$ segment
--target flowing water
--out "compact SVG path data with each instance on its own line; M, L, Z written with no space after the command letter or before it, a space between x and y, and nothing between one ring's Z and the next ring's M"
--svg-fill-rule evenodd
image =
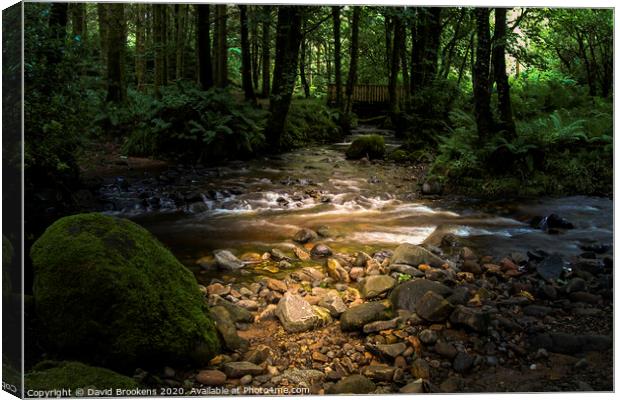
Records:
M331 236L323 241L336 252L343 251L392 249L401 243L438 243L444 234L455 234L464 243L484 253L500 257L512 252L539 249L566 254L582 253L580 246L595 243L612 244L613 222L613 203L612 199L580 196L526 201L498 201L491 203L462 198L421 198L416 194L418 170L413 166L346 160L343 154L351 138L347 142L298 150L275 157L261 158L246 162L235 162L216 168L177 167L128 178L102 187L102 197L109 202L109 213L132 218L157 236L188 266L195 266L196 260L222 248L231 250L238 255L247 251L262 253L275 247L286 251L294 245L291 237L301 228L329 227ZM574 224L576 228L552 235L529 225L533 216L544 216L554 212ZM397 146L398 142L385 130L387 146ZM376 129L362 126L357 135Z

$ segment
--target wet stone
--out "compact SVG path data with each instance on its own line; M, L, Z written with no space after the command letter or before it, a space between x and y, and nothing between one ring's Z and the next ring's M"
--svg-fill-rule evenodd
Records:
M263 373L263 368L250 362L244 361L238 362L231 362L224 364L223 370L226 375L230 378L240 378L246 375L259 375Z

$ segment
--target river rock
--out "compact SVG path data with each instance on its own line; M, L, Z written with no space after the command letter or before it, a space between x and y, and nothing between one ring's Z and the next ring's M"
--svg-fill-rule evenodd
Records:
M215 283L206 287L207 293L209 295L215 294L217 295L224 296L230 293L231 288L229 287L231 286L225 286L220 283Z
M400 355L407 349L407 345L402 342L391 344L380 344L375 346L376 351L381 355L393 359Z
M563 271L565 264L563 257L559 253L555 253L545 258L536 266L536 270L539 275L544 279L550 282L557 280L561 275Z
M354 281L358 281L362 279L365 275L365 272L363 267L352 267L349 273L350 278Z
M323 280L325 276L322 272L312 267L304 267L301 269L296 271L291 274L293 278L299 281L314 282Z
M321 381L324 377L324 373L318 370L312 369L304 369L290 368L285 370L280 377L287 380L292 384L303 387L309 387L315 382Z
M458 352L453 362L453 367L455 371L460 373L468 371L472 367L474 362L474 358L465 352Z
M427 361L422 358L418 357L413 362L411 366L411 373L415 378L428 380L430 377L430 367Z
M270 289L278 292L283 293L287 292L288 288L286 283L280 280L271 278L266 278L265 281L266 287Z
M270 348L265 345L260 345L255 348L247 352L244 356L243 360L257 365L261 364L269 357L270 353Z
M393 379L394 373L396 369L395 367L380 365L369 365L364 371L364 375L372 380L379 381L384 381L391 382Z
M211 386L219 386L223 385L226 381L227 377L224 373L218 370L201 370L196 376L196 381L204 385Z
M479 275L482 273L482 269L478 262L474 260L465 260L462 265L461 267L461 271L463 272L467 272L471 273L475 275Z
M317 244L312 248L310 253L312 257L319 258L331 256L333 254L331 249L327 246L324 244L320 243L318 244Z
M237 302L236 305L240 307L244 308L249 311L257 311L259 306L258 302L253 300L245 299L244 299Z
M245 361L239 361L237 362L229 362L223 365L223 370L227 377L232 378L240 378L246 375L251 375L253 376L262 374L264 370L263 368L255 364Z
M279 262L280 261L291 261L291 258L286 255L282 250L276 248L272 248L274 249L271 249L269 254L270 254L272 259Z
M234 304L227 300L221 297L216 295L212 295L209 299L211 305L216 306L218 305L224 307L228 312L233 322L237 323L238 322L251 323L254 319L251 313L247 310Z
M448 287L440 283L423 279L414 279L398 285L391 292L390 299L396 310L397 309L402 309L414 312L416 311L416 303L426 292L431 291L445 297L451 295L453 291Z
M356 374L344 377L338 382L327 389L326 394L368 394L373 392L376 390L376 386L371 380L364 376Z
M331 315L330 311L326 308L315 305L311 305L312 309L314 313L319 319L317 326L325 326L329 324L333 321Z
M330 293L320 298L318 305L330 311L331 316L336 318L340 315L347 310L347 308L342 299L338 294Z
M428 250L420 246L406 243L398 246L391 258L391 264L407 264L416 267L421 264L427 264L436 267L440 267L446 262Z
M396 328L401 320L400 316L390 320L382 321L377 321L366 324L363 327L363 332L368 334L369 333L373 333Z
M421 342L428 345L432 345L433 344L437 341L438 337L437 333L433 330L429 329L423 329L418 336Z
M584 279L580 278L572 278L566 285L564 288L565 292L568 294L575 292L584 291L586 288L586 283Z
M231 251L225 250L215 250L213 254L218 266L223 269L233 271L238 270L244 267L244 263L230 252Z
M414 381L413 381L402 387L399 390L400 393L409 394L414 394L425 393L425 389L424 386L425 383L423 379L418 379Z
M459 304L450 316L450 322L453 324L466 326L478 332L482 333L487 332L490 322L490 313L479 311L460 305Z
M435 322L440 322L446 320L455 307L440 295L431 291L429 291L416 302L416 314L428 321Z
M318 237L317 233L312 230L305 228L304 228L295 233L293 240L299 243L303 244L316 240Z
M329 276L337 282L343 282L347 283L350 281L348 272L344 269L336 259L330 258L327 261L327 272Z
M416 278L423 277L425 276L424 272L423 272L416 268L412 266L405 264L392 264L391 263L390 268L391 271L409 275L412 277Z
M248 346L248 342L244 339L238 336L235 324L229 312L222 306L210 307L210 314L214 321L217 329L224 341L224 343L228 349L232 351L239 350L245 350Z
M276 311L276 315L284 327L289 332L299 332L313 329L320 321L319 317L315 314L311 305L300 296L287 292L278 303Z
M389 319L392 315L391 304L387 301L381 301L361 304L348 309L341 315L340 319L341 329L344 331L353 331L362 329L364 325L376 321Z
M294 254L301 260L303 261L307 261L311 259L310 253L309 253L302 249L298 247L294 247L293 250Z
M435 343L434 349L436 353L444 357L449 359L453 359L457 354L457 349L450 343L442 341L439 341Z
M523 308L523 313L526 315L541 318L547 315L552 312L552 308L544 306L538 305L529 305Z
M366 299L376 297L388 291L393 288L396 284L396 280L390 276L384 275L378 275L374 276L370 276L366 277L362 283L361 290L362 296Z

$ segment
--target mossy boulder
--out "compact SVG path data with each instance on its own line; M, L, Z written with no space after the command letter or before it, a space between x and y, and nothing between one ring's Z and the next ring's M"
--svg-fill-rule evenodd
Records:
M159 242L145 229L128 220L91 213L65 217L52 224L32 247L31 253L35 274L33 290L36 310L46 337L48 350L54 354L99 365L129 370L141 366L185 363L190 361L205 363L219 351L219 342L213 322L207 315L206 307L194 276Z
M69 389L73 391L79 388L85 390L89 388L101 390L108 389L135 389L139 387L138 383L133 379L110 370L102 368L89 366L78 362L55 362L45 361L36 365L33 370L25 375L25 386L26 390L40 390Z
M385 142L383 136L377 135L367 135L356 138L349 147L346 152L346 157L349 159L360 159L364 157L368 157L368 159L383 159L385 152Z

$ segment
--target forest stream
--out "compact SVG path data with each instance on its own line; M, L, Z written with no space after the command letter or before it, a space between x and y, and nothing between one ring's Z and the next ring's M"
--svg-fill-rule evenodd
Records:
M102 187L101 194L110 214L131 218L145 227L171 248L177 257L190 268L196 266L196 261L217 249L228 249L237 254L268 251L273 248L290 251L294 244L291 238L299 229L327 227L330 235L322 241L336 252L373 251L392 249L402 243L439 245L444 235L453 234L465 245L484 254L501 257L512 252L525 252L539 249L569 255L582 253L582 247L596 243L611 244L613 228L613 200L606 198L580 196L487 202L468 198L419 196L416 166L345 160L344 152L354 137L372 132L384 134L387 146L397 147L399 143L391 131L377 129L371 126L361 126L341 143L300 149L274 157L257 159L246 162L233 162L223 167L201 168L182 166L160 168L146 172L137 170L125 177L118 177ZM531 218L548 216L553 212L576 226L557 234L550 234L531 224Z

